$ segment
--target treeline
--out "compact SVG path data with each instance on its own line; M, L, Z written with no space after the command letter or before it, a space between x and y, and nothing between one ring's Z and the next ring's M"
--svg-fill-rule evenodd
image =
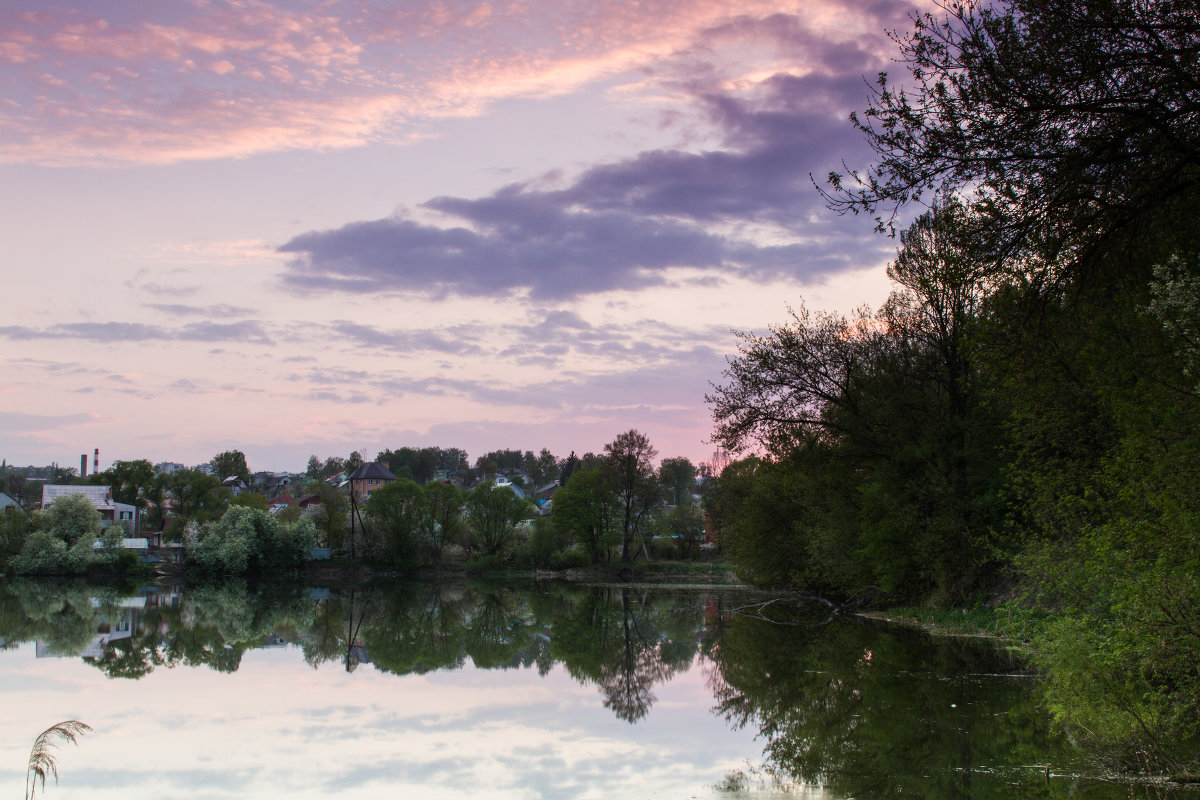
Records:
M410 569L462 560L466 551L475 570L511 565L557 570L620 561L630 563L640 558L692 558L699 554L704 535L704 512L693 500L697 489L697 469L687 458L667 458L657 463L657 451L645 434L633 429L615 437L600 454L570 455L560 463L546 450L537 458L531 452L503 451L482 457L496 465L481 472L484 476L503 470L514 476L513 482L485 479L467 492L444 480L424 484L402 477L373 492L336 545L343 549L354 547L384 563ZM547 480L561 480L562 486L538 499L530 493ZM544 473L528 475L529 462L542 462ZM530 478L524 492L520 474Z
M1005 600L1010 633L1028 639L1047 677L1053 709L1074 733L1125 767L1185 769L1200 760L1200 492L1200 229L1194 209L1200 197L1200 29L1194 2L1012 0L946 5L940 15L920 15L909 35L897 39L908 74L901 86L881 75L868 110L852 119L878 156L869 170L829 176L828 202L839 211L872 214L887 231L901 210L924 203L927 210L903 231L889 273L896 288L884 307L842 315L799 311L764 335L744 334L722 382L710 395L718 442L730 449L759 453L726 468L711 503L715 522L742 574L752 581L847 597L873 593L889 601L960 605Z
M195 469L159 474L147 460L119 461L85 482L109 487L113 500L138 508L142 533L162 531L165 542L181 544L180 555L195 578L208 579L241 576L275 578L293 575L318 547L330 549L332 558L398 571L413 571L428 567L458 566L477 571L508 567L562 570L621 560L695 558L700 554L705 532L703 510L696 502L698 469L687 458L668 458L656 463L657 452L645 435L633 429L616 437L601 453L557 459L551 452L506 450L485 454L470 471L464 450L436 448L384 450L376 457L399 475L356 502L344 481L348 468L362 466L361 453L346 458L310 459L311 474L301 483L276 488L296 493L289 505L272 504L264 490L230 490L222 480L250 476L244 453L235 449L213 456L211 474ZM101 528L100 512L82 495L67 495L42 512L29 514L10 508L0 532L4 562L13 573L25 575L75 575L138 569L138 559L120 546L122 537L136 534L131 520Z

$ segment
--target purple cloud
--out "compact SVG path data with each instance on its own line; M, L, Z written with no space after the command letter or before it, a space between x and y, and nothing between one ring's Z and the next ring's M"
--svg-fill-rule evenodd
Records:
M618 289L635 290L667 284L669 270L679 267L764 280L785 277L811 280L839 270L881 262L888 248L863 236L864 226L826 211L810 175L824 175L844 158L867 156L845 120L849 110L860 106L867 91L861 71L834 73L778 74L760 83L751 98L720 91L717 77L692 81L687 87L722 137L724 148L697 153L677 150L646 151L628 160L594 166L564 188L544 189L517 182L483 198L435 197L423 206L444 215L450 225L442 227L396 218L351 223L339 229L303 233L278 248L293 257L284 281L296 290L333 289L351 292L401 292L426 295L503 296L525 293L537 301L555 301ZM791 243L769 244L737 231L748 225L771 226ZM856 67L878 66L876 56L852 47L840 56Z

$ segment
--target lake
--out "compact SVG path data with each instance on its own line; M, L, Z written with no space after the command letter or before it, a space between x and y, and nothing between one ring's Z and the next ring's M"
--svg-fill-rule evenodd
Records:
M62 719L81 719L95 730L57 753L61 781L45 790L58 798L311 798L365 797L512 798L1071 798L1191 797L1197 793L1097 780L1066 738L1051 732L1032 677L1017 657L986 641L942 638L857 618L830 618L823 607L731 589L532 584L518 589L478 583L398 583L375 589L252 588L240 583L200 588L145 587L131 594L80 583L12 582L0 585L0 777L5 797L21 796L30 744L39 732Z

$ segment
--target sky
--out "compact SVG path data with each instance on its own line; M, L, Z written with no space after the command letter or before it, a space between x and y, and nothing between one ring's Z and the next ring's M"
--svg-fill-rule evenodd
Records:
M873 220L830 212L815 187L832 170L869 165L872 155L847 118L865 106L878 71L898 72L889 31L908 31L910 6L899 0L518 0L443 2L360 0L11 0L0 7L0 455L11 464L78 464L99 447L101 470L119 458L198 464L225 450L240 449L252 470L303 470L307 459L412 446L459 447L473 458L495 449L594 452L631 427L646 433L663 457L713 458L711 414L704 400L737 348L736 331L764 332L795 307L843 311L884 302L895 241L873 233Z
M714 787L726 775L763 764L763 747L753 723L739 729L715 712L710 676L716 667L698 657L688 669L651 688L656 702L635 726L615 716L596 684L574 680L561 664L541 678L533 667L483 670L472 666L405 675L387 674L366 663L348 674L340 664L307 665L298 646L247 651L233 674L196 666L157 669L139 680L111 679L78 656L35 658L33 642L0 651L0 755L8 766L0 775L0 789L9 797L20 796L24 776L19 770L37 733L60 720L79 719L94 728L74 745L58 747L59 781L49 780L45 796L62 800L122 800L131 796L209 800L252 798L297 800L375 797L434 797L452 800L533 800L537 798L729 798ZM829 800L819 791L788 794L802 800Z

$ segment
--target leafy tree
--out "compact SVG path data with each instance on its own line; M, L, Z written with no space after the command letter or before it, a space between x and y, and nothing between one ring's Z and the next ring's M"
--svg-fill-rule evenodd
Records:
M989 238L1001 251L1025 248L1029 241L1044 241L1056 252L1076 251L1086 260L1107 236L1130 229L1166 206L1187 201L1197 188L1196 154L1200 151L1200 95L1194 75L1200 49L1194 4L1187 0L1146 3L1120 0L1085 5L1064 0L1010 0L1001 4L969 0L916 16L913 31L898 40L901 61L908 73L900 89L881 72L873 99L865 114L851 118L878 156L868 172L831 176L835 208L882 213L881 224L889 224L898 207L930 193L972 192L987 216Z
M579 468L580 462L573 449L567 458L563 460L559 466L559 481L560 485L565 486L571 477Z
M467 529L463 516L463 495L456 485L439 481L427 484L424 488L424 500L433 525L429 543L434 561L440 562L444 548L449 545L459 543L465 540Z
M481 456L476 459L474 470L485 480L492 480L500 470L499 464L492 458L488 456Z
M210 462L213 471L220 480L232 477L238 477L249 484L250 478L250 473L245 456L240 450L231 450L221 452L212 458Z
M659 479L665 492L670 505L690 505L696 484L696 469L690 460L685 457L663 459L659 467Z
M114 461L110 468L94 476L94 483L111 487L113 499L117 502L133 505L144 511L147 507L147 494L154 485L157 473L152 463L144 459L132 461Z
M364 515L380 524L385 533L387 553L393 562L406 567L416 566L420 560L420 552L423 546L433 539L435 522L428 506L423 488L414 481L402 478L389 482L373 492L363 508Z
M295 570L307 559L316 543L315 529L310 521L303 520L293 525L282 525L266 511L242 506L229 507L218 521L206 527L188 549L187 556L201 571L219 575L272 574Z
M566 484L554 494L552 518L557 529L570 535L578 546L585 550L594 562L610 561L614 547L621 541L621 504L612 475L607 469L597 468L574 472Z
M535 488L539 488L559 478L558 460L548 449L542 448L537 457L527 465L527 471L533 483Z
M618 498L620 518L622 561L632 562L631 544L643 520L653 507L661 501L661 488L652 464L657 452L646 435L632 429L619 435L604 447L608 466Z
M10 560L9 567L18 574L65 575L82 574L90 567L99 565L116 566L122 530L118 525L112 525L106 531L102 526L100 513L86 496L79 494L61 495L41 513L37 530L27 540L19 553ZM103 544L99 551L94 546L98 540Z
M333 548L340 548L344 546L349 532L350 521L349 517L350 509L348 497L336 488L323 482L309 483L305 489L318 497L320 501L311 503L302 514L302 518L310 519L316 527L318 541L323 545Z
M30 516L23 510L11 506L0 512L0 564L7 563L8 559L20 551L24 544L26 536L33 531L33 524Z
M307 463L305 475L308 480L319 480L322 476L322 463L316 454L310 456Z
M682 553L689 559L697 556L704 540L705 528L705 520L703 510L695 505L674 505L667 513L665 522L670 535L679 542Z
M229 501L230 506L241 506L266 511L270 510L270 502L266 495L256 492L244 492L232 498Z
M470 528L472 541L488 556L500 556L515 539L519 523L533 516L532 503L518 497L510 488L496 485L490 481L485 481L474 488L465 498L466 518Z
M364 456L358 451L353 451L345 460L343 464L343 468L348 474L352 474L365 464Z
M221 486L221 479L214 475L208 475L198 470L180 470L168 475L165 484L165 489L174 499L174 512L176 519L180 521L171 532L177 537L182 528L182 521L194 521L201 523L215 519L222 515L228 506L230 497L229 491Z

